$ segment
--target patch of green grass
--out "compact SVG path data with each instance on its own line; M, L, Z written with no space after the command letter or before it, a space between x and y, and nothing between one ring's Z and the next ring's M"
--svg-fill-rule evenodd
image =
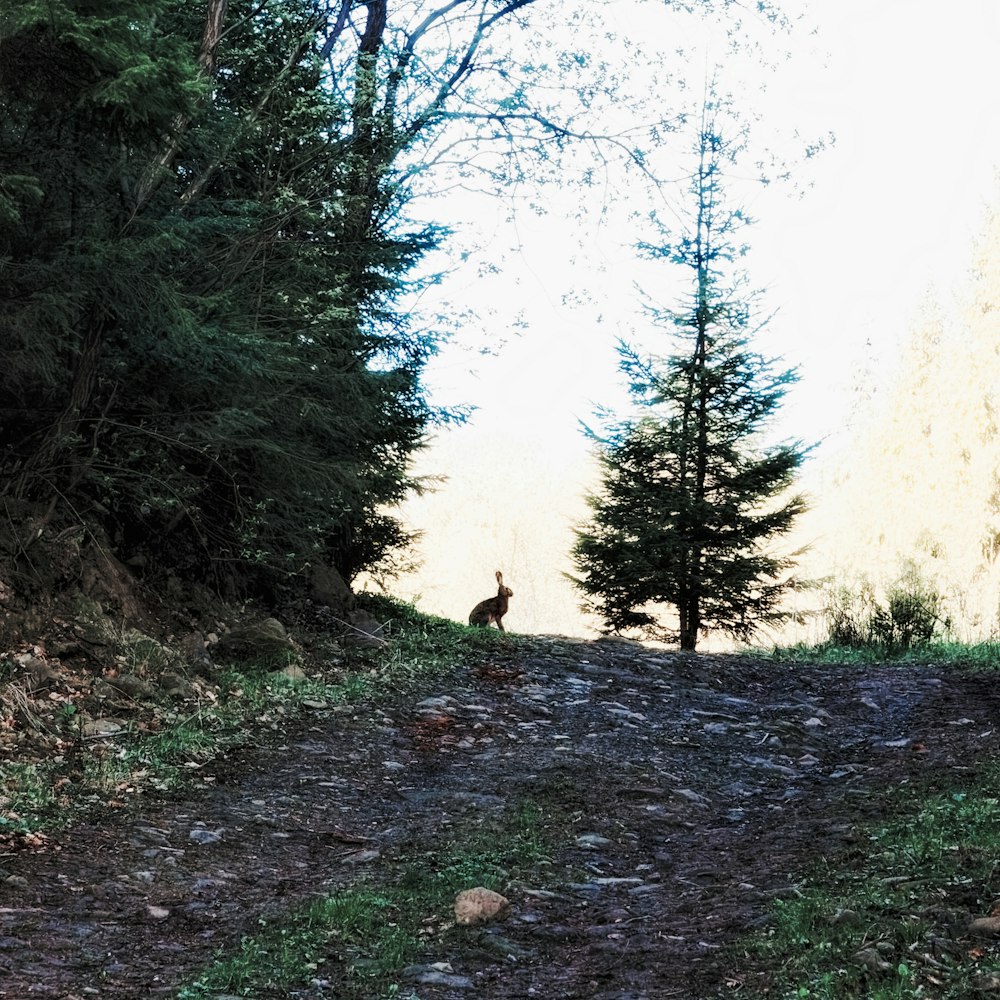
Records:
M395 689L412 684L429 675L462 665L509 653L520 642L515 635L490 628L475 628L421 612L412 606L387 597L365 594L360 599L361 606L385 626L380 636L390 641L385 648L360 649L353 654L357 660L374 670L384 685Z
M508 885L531 872L537 872L550 864L554 835L566 827L567 817L547 810L533 800L525 800L504 814L501 820L466 829L455 842L409 861L400 878L400 886L426 907L435 910L450 907L455 895L463 889L480 886L503 893Z
M966 933L969 917L986 916L996 904L996 875L1000 853L1000 767L994 767L966 791L937 792L921 799L913 792L892 804L898 813L892 819L868 831L855 850L816 866L798 898L777 903L769 930L741 944L735 963L753 971L762 991L743 995L828 1000L905 1000L932 997L936 1000L956 1000L983 995L984 983L1000 984L1000 952L993 940L970 939Z
M163 729L146 734L128 733L118 743L115 751L98 756L87 756L84 761L83 787L110 795L119 795L149 785L162 792L180 787L189 782L191 772L213 756L227 740L226 722L216 711L209 709L198 711L170 721Z
M380 979L408 963L419 951L422 943L412 929L401 925L395 904L389 896L367 889L345 891L313 902L299 912L283 915L277 922L260 918L257 933L244 937L236 953L213 964L195 982L179 991L177 1000L193 1000L220 992L251 997L263 990L283 989L318 979L347 974L348 978Z
M992 641L970 644L943 642L935 642L905 650L892 650L880 645L857 647L840 646L828 643L816 645L799 644L791 646L747 650L748 654L779 663L823 663L861 666L887 662L920 665L934 665L973 669L1000 669L1000 642Z
M219 673L220 696L216 702L191 713L162 715L163 728L153 732L124 734L117 742L115 750L100 757L90 757L86 760L83 783L89 790L120 794L148 785L159 791L171 791L190 784L199 767L226 749L246 742L249 733L267 729L279 731L310 705L334 705L365 700L378 694L378 687L370 674L349 674L333 682L316 679L295 680L276 673L261 673L251 667L248 673L231 669Z
M56 790L58 778L58 765L50 760L31 763L7 762L0 763L0 831L32 832L44 829L48 823L48 818L58 809L59 797Z
M388 886L366 884L342 889L297 911L260 922L259 932L242 940L235 954L221 957L195 981L178 992L178 1000L197 1000L221 991L238 996L255 996L265 990L290 989L307 983L313 978L332 982L338 1000L398 996L400 975L405 967L440 951L441 942L455 942L475 931L453 924L452 905L457 892L480 885L504 893L513 882L541 877L556 841L565 836L564 817L549 813L534 801L524 801L493 819L450 832L448 843L408 859Z

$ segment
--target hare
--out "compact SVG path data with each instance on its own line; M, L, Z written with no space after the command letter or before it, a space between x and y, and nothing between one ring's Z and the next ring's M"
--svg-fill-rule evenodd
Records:
M498 584L498 591L497 596L482 601L474 607L469 617L470 626L488 627L491 622L495 622L500 631L505 631L502 620L508 609L508 599L513 596L513 591L504 585L501 571L495 573Z

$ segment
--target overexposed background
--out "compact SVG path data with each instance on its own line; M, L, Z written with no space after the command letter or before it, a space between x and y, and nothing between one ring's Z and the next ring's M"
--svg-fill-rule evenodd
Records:
M766 304L776 311L760 340L760 350L798 368L801 381L788 394L775 436L819 443L805 469L803 484L815 506L800 533L813 547L803 566L811 576L890 578L911 557L925 559L957 599L975 603L968 620L989 631L997 625L990 564L982 545L996 465L983 409L1000 384L999 343L988 276L971 282L977 260L988 273L992 231L988 208L997 203L995 169L1000 164L1000 89L995 85L995 52L1000 51L1000 9L993 0L801 0L784 5L805 18L787 60L761 73L748 103L758 115L754 138L792 160L809 137L833 133L837 141L796 168L795 182L751 193L750 283L767 288ZM619 336L656 349L635 281L654 294L650 265L640 265L631 243L652 232L636 232L629 189L593 193L594 205L581 212L580 190L543 188L544 213L515 212L487 196L466 195L435 204L433 217L456 228L456 237L482 245L491 270L455 269L436 292L446 307L470 311L470 326L438 357L427 372L433 400L449 405L471 403L478 408L465 425L441 431L419 460L417 471L446 477L437 490L407 503L403 520L422 533L418 567L391 588L423 609L463 621L474 603L495 593L495 569L515 591L506 625L515 632L591 635L594 624L579 610L579 597L562 574L569 571L573 529L586 515L585 490L596 481L581 421L591 421L596 406L624 401L613 346ZM697 81L721 50L710 29L683 20ZM721 67L720 82L742 92L754 81L752 65ZM958 598L959 583L975 580L982 593ZM689 148L689 138L673 138L679 155ZM682 102L684 95L665 94L664 102Z

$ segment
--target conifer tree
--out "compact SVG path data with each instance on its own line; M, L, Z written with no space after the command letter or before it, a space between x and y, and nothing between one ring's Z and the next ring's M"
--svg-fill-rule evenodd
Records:
M32 520L32 534L97 522L121 558L168 578L195 577L247 592L331 563L346 580L385 561L410 536L391 508L417 487L409 461L435 423L455 416L431 403L421 378L444 333L413 315L411 295L436 279L416 267L443 239L443 229L409 215L414 189L432 190L435 170L457 157L459 180L477 157L454 154L467 143L502 141L492 178L526 150L537 160L572 140L623 148L620 139L585 128L562 94L552 98L534 61L515 74L502 43L508 28L521 30L542 0L460 0L434 5L373 0L24 0L0 5L0 460L0 494L11 521ZM559 60L547 72L579 88L578 63Z
M677 240L664 231L662 242L641 246L650 258L688 271L691 295L678 309L653 309L653 320L673 331L674 353L662 358L645 357L621 343L620 366L628 380L637 415L610 423L597 441L603 476L600 488L589 498L592 520L577 533L574 557L579 576L574 580L610 632L635 630L642 636L679 642L681 649L694 650L700 634L716 630L745 641L761 625L779 623L785 615L780 601L792 582L784 577L792 561L769 550L768 542L786 532L805 505L801 497L788 492L806 451L796 442L764 447L761 435L795 375L780 369L752 349L757 295L747 291L745 276L732 272L742 249L733 241L747 218L723 203L723 168L736 160L740 148L719 135L710 106L706 104L696 144L697 164L690 182L691 219ZM672 619L664 621L667 607L673 607Z

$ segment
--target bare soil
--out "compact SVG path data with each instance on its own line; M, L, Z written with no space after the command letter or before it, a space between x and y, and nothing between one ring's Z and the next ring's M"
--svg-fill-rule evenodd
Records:
M220 950L230 949L264 917L363 877L392 883L404 862L445 841L456 824L492 815L527 797L560 803L573 819L542 881L509 886L510 910L502 920L443 945L430 938L425 959L401 993L425 1000L556 998L639 1000L716 997L761 981L724 947L765 922L772 900L789 894L814 860L865 849L861 828L890 809L888 791L904 783L963 785L998 750L998 684L993 676L911 667L786 666L734 656L682 655L620 642L537 639L503 660L456 672L424 691L375 706L317 711L279 735L194 774L192 795L122 810L43 841L10 841L0 861L0 998L169 998ZM267 996L337 997L335 953L303 987Z

